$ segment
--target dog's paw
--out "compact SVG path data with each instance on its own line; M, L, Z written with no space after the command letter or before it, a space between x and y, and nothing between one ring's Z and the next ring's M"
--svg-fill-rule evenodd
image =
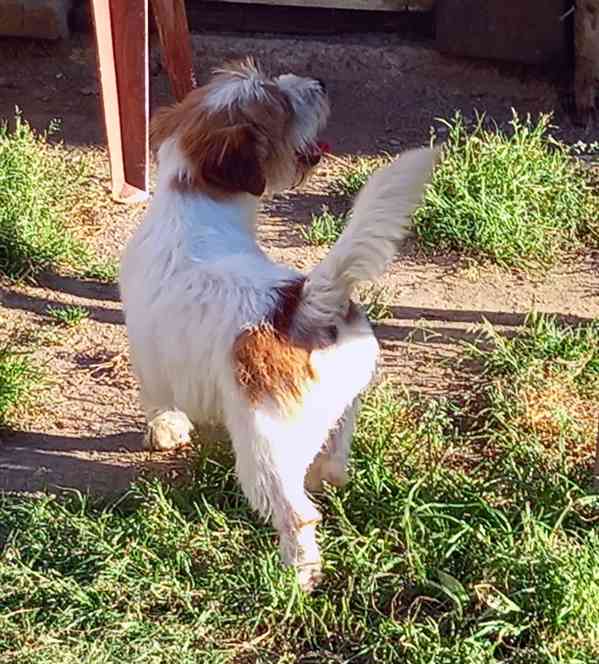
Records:
M317 492L322 491L324 481L336 487L342 487L346 485L349 479L345 464L342 460L328 456L326 453L318 456L308 470L305 480L305 488L311 492Z
M322 473L323 480L337 487L343 487L349 482L349 476L344 462L336 458L328 458L324 461Z
M298 584L303 591L310 594L317 586L321 582L323 575L320 561L316 561L311 563L306 563L296 566Z
M191 440L192 424L185 414L180 411L166 411L153 418L149 423L144 439L144 448L151 450L169 450L186 445L190 444Z
M305 489L311 493L317 493L323 490L323 479L321 471L320 462L316 460L310 467L307 472L304 482Z
M311 592L318 584L322 578L320 550L316 541L316 532L317 520L305 525L294 533L281 536L280 544L282 561L284 565L295 567L299 587L306 592Z

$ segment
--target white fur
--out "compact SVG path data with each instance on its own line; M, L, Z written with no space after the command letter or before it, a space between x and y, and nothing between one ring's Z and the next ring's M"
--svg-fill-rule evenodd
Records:
M319 105L319 113L307 112L313 97L319 95L321 89L320 85L316 80L297 76L293 74L284 74L276 78L277 85L286 93L295 112L297 120L294 129L294 138L299 148L304 148L311 142L311 138L326 125L330 110L328 104Z
M362 281L373 281L383 274L396 252L398 245L412 233L410 217L421 202L425 186L429 182L434 165L438 157L438 151L428 148L418 148L404 153L390 164L377 170L369 179L356 198L350 221L339 239L326 257L312 272L305 283L299 317L326 325L341 313L357 284Z
M244 76L236 76L229 78L222 82L218 81L212 84L209 84L210 90L207 96L207 102L211 110L217 111L222 109L229 108L235 104L247 102L260 99L267 100L268 96L268 92L264 84L266 80L263 74L258 69L250 70L248 75L247 70ZM215 74L226 73L226 71L215 70Z
M276 288L299 276L292 268L271 262L256 242L256 198L246 193L215 200L200 192L183 193L170 186L174 177L187 169L175 140L167 140L160 149L158 186L145 219L132 236L121 262L120 284L133 365L140 383L141 400L148 419L147 446L163 450L188 442L192 426L203 432L225 427L233 441L239 482L251 505L265 517L270 517L279 533L283 561L296 567L301 586L309 590L320 578L320 556L314 532L321 515L305 492L304 484L317 489L323 480L344 484L358 396L366 387L374 374L379 346L364 316L347 322L343 317L354 282L379 275L394 252L396 242L406 233L407 217L417 203L432 163L430 152L411 153L394 165L374 176L358 199L350 226L322 264L313 271L300 309L305 326L322 323L323 317L338 328L337 342L324 349L312 351L310 360L318 378L307 385L300 404L293 414L283 413L272 397L253 408L236 379L233 364L233 345L241 331L267 318L276 300Z

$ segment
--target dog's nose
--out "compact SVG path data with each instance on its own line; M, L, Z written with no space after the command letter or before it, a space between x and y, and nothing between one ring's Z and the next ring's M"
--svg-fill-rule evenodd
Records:
M327 92L327 90L326 85L322 79L318 78L317 77L316 81L319 85L322 91L323 92Z

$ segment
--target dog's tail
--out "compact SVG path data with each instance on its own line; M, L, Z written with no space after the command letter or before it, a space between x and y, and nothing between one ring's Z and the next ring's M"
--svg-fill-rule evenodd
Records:
M299 325L305 328L331 325L347 308L353 289L359 282L376 279L382 275L395 254L399 243L411 234L411 215L421 202L425 187L430 180L433 168L438 158L438 150L430 148L421 148L406 152L390 164L377 170L369 179L357 196L349 222L339 239L321 263L314 268L305 281L297 313Z

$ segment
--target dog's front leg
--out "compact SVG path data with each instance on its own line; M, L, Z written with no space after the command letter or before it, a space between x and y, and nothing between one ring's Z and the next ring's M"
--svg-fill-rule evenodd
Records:
M169 450L186 445L190 444L193 425L187 416L181 410L171 409L153 414L149 420L144 440L144 448L152 450Z

